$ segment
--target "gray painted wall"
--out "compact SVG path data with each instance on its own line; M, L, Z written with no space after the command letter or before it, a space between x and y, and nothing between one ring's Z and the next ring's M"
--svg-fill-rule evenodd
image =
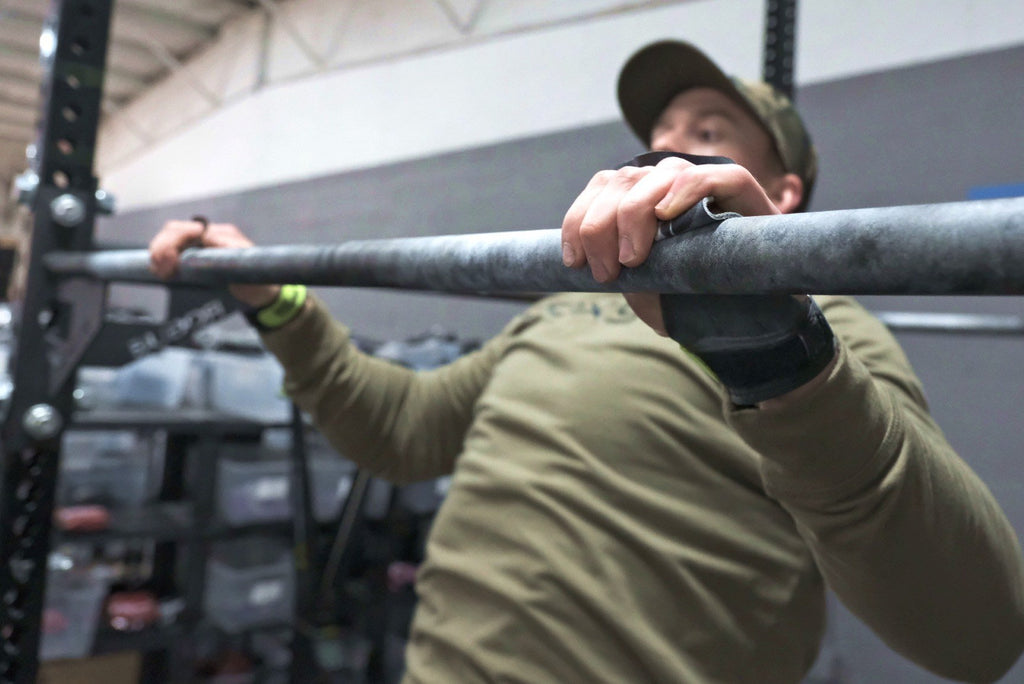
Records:
M639 147L621 124L615 123L282 186L139 211L102 221L98 234L102 241L143 245L164 220L200 213L242 225L259 243L331 243L346 239L558 227L565 209L594 171L635 155ZM810 86L797 95L821 151L821 177L811 209L822 209L964 200L972 187L1024 182L1024 138L1019 129L1024 107L1024 46L1001 51ZM961 455L978 471L1007 510L1019 534L1024 532L1024 443L1019 426L1020 407L1024 405L1024 339L901 333L900 337L929 394L934 414ZM522 305L433 295L321 289L333 310L359 334L376 339L401 338L438 327L471 339L495 333ZM845 610L836 609L829 650L819 671L842 673L842 681L926 684L942 681L894 655ZM871 297L861 300L872 309L1021 313L1020 297ZM1024 663L1020 663L1003 682L1024 682ZM310 132L309 145L316 145L316 132ZM834 657L843 667L832 670Z

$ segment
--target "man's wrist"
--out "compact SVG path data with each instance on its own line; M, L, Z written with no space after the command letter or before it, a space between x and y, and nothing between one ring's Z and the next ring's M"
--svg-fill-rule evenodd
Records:
M253 310L262 308L271 304L280 296L281 285L273 285L232 284L228 288L232 296L248 308Z
M699 358L727 389L733 403L740 406L752 406L784 395L804 385L820 375L835 358L835 338L830 326L813 299L808 299L806 312L786 334L768 342L763 337L745 346L739 339L728 345L717 345L712 350L699 343L683 347Z
M757 407L761 410L780 410L803 399L811 394L820 386L826 382L833 371L839 359L838 351L821 371L809 381L782 395L758 402Z
M245 313L246 317L253 326L262 331L272 330L281 327L293 319L301 312L305 305L308 293L305 285L295 284L287 284L279 287L276 297L271 301L262 306L249 308Z

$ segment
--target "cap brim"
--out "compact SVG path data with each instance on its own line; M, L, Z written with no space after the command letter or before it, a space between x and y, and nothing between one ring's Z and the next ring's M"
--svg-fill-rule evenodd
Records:
M619 74L617 91L620 108L626 122L639 139L649 145L651 132L655 123L670 100L682 91L697 87L709 87L723 92L746 106L746 99L737 89L730 78L700 50L688 43L668 40L648 45L630 57Z

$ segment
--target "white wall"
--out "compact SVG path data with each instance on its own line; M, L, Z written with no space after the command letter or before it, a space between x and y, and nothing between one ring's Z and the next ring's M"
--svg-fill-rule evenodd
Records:
M729 71L754 77L759 73L765 0L696 0L669 2L609 0L503 0L450 2L456 14L447 16L440 0L290 0L274 20L264 43L265 17L257 11L226 27L218 43L188 64L188 72L171 78L107 121L101 132L98 167L102 185L116 194L123 209L215 195L451 151L617 119L613 82L619 66L635 48L653 39L672 36L691 40L710 52ZM1024 43L1024 4L1018 0L861 0L806 0L800 5L796 82L805 84ZM190 78L203 83L201 91L189 85Z

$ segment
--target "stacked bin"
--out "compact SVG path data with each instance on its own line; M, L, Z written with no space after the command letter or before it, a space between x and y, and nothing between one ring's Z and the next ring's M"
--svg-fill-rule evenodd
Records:
M291 500L292 474L290 458L291 441L289 429L266 429L259 449L247 451L243 449L224 451L218 461L218 508L221 519L231 527L289 520L293 514ZM337 455L314 435L309 438L307 465L309 469L309 477L312 512L317 522L328 522L336 519L351 487L356 468L355 464Z
M55 552L50 557L40 647L40 658L44 660L79 658L87 656L91 653L102 607L109 588L111 573L105 566L93 564L87 560L75 560L71 555Z
M290 623L294 610L295 590L294 563L288 546L275 538L249 537L224 541L213 546L207 565L204 611L208 620L227 632L236 633L250 628L272 626Z

